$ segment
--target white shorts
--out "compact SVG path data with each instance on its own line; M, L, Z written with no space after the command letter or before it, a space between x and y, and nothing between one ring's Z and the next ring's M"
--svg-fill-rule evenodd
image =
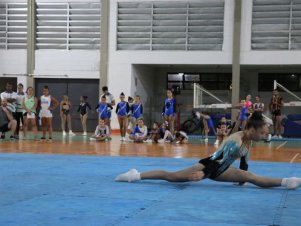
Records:
M40 117L43 118L52 118L53 116L51 111L49 110L44 110L42 109L40 113Z

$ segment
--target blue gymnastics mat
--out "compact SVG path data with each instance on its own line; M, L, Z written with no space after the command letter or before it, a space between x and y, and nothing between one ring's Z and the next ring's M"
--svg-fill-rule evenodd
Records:
M145 181L133 183L123 183L114 181L115 176L134 167L141 171L158 169L169 170L176 170L190 166L199 160L195 159L153 158L131 157L108 157L53 155L23 154L6 154L0 153L0 226L7 226L60 226L129 225L133 226L142 225L179 225L226 226L275 225L294 226L301 225L301 189L293 190L287 190L282 188L262 189L249 184L240 188L230 183L223 183L206 180L200 182L178 183L170 183L163 181ZM301 177L301 164L272 163L264 162L250 162L250 171L261 175L279 177L297 176Z

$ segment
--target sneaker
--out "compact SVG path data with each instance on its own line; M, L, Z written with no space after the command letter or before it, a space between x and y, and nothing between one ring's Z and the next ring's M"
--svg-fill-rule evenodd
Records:
M123 142L123 137L121 137L120 140L121 141Z
M205 138L204 141L206 143L208 143L208 138Z
M48 141L52 142L52 137L50 137L49 136Z
M219 140L216 140L214 144L215 145L219 145Z
M1 139L5 139L5 134L2 134L1 137Z
M86 136L87 136L87 132L85 132L81 135Z
M165 143L165 140L164 139L160 139L159 138L158 143L162 143L160 144Z
M266 141L269 142L271 141L272 136L273 135L269 134Z
M96 139L94 137L90 137L89 141L90 140L91 141L95 141Z
M278 135L279 140L280 139L282 139L284 138L280 135Z
M45 137L41 137L40 139L41 141L45 141L47 139Z
M274 138L278 139L278 136L277 135L273 135L272 138Z
M127 172L119 175L115 178L115 181L124 182L132 182L136 181L141 180L140 174L136 169L132 169Z
M77 134L73 133L70 129L69 134L69 136L75 136Z
M16 135L11 135L10 138L12 140L18 140L20 138Z
M63 136L66 136L66 132L64 130L62 133Z

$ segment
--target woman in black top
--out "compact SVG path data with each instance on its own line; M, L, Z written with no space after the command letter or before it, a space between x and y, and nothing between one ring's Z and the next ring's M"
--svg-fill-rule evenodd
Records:
M89 108L91 111L91 107L89 103L87 102L86 101L88 97L86 96L81 96L80 99L80 104L78 109L77 112L80 112L80 117L83 129L83 136L86 136L87 134L87 128L86 123L88 116L88 112L87 108Z
M63 99L60 103L60 108L61 126L64 137L66 134L66 127L65 129L66 121L68 126L69 131L69 135L71 136L76 135L72 132L71 115L70 113L71 109L71 103L68 96L64 94Z

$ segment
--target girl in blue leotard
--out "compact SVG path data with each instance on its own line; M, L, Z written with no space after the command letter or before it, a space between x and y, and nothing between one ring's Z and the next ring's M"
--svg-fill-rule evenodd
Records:
M130 119L131 123L131 131L133 131L133 128L134 130L137 124L137 121L138 119L143 117L143 107L141 101L141 99L139 95L136 95L135 98L134 102L131 106L130 108L131 112L131 115Z
M205 139L205 143L208 143L208 134L210 130L212 130L216 136L216 133L213 121L211 117L209 112L205 112L199 113L201 112L196 112L197 117L200 118L202 117L203 119L204 131Z
M176 102L174 98L171 90L167 90L167 97L164 102L163 110L162 114L163 118L163 121L167 121L169 125L170 129L170 131L173 135L174 131L174 124L176 113Z
M125 141L126 140L125 135L126 137L126 131L128 124L128 120L129 106L128 102L125 101L125 96L123 92L120 95L120 99L121 101L117 104L116 111L120 127L121 141Z
M111 112L113 108L108 102L107 104L106 96L104 95L101 96L101 100L100 102L97 106L97 110L99 115L99 118L104 120L106 125L109 127L109 131L111 132L110 123L111 116Z
M241 130L244 130L247 122L248 116L248 108L246 104L246 101L245 100L241 100L240 105L240 110L237 120L233 129L232 132L233 133L238 131L240 126L241 126Z

